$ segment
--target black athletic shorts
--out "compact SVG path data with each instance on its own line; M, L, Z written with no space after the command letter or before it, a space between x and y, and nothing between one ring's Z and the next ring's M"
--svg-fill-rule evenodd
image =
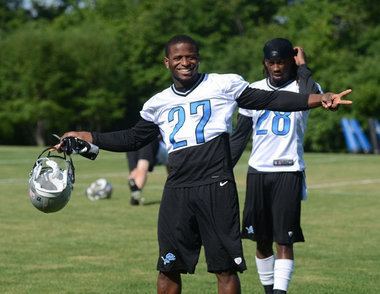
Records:
M243 272L246 268L242 247L240 232L239 205L235 182L228 180L200 186L176 188L165 186L159 212L158 227L159 255L157 266L157 270L164 272L175 271L183 273L194 273L202 244L204 247L208 272L236 271Z
M247 178L247 189L244 209L243 213L242 232L242 237L247 239L265 241L273 241L280 244L292 244L295 242L303 242L304 238L300 224L301 206L302 188L304 177L302 172L273 172L271 173L248 173Z
M132 171L137 166L138 160L143 159L147 160L149 163L149 171L152 172L156 163L157 154L159 147L159 140L157 137L157 139L153 141L147 145L136 151L133 151L127 152L127 157L129 166L129 170Z

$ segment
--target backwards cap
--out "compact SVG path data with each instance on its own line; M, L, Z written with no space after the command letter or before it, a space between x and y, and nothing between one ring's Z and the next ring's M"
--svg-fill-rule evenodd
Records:
M276 38L267 42L264 46L263 50L264 54L264 58L269 60L272 59L286 59L295 56L295 52L292 44L289 40L282 38Z

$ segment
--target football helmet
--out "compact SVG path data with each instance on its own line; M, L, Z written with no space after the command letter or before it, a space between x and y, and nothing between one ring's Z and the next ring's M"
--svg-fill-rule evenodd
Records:
M49 213L58 211L65 207L70 199L71 194L75 180L75 171L71 157L63 153L63 156L51 154L51 148L47 148L39 155L30 173L29 184L29 197L33 206L46 213ZM47 153L44 157L43 155Z
M101 199L107 199L111 198L112 192L112 185L106 179L102 178L101 178L99 179L98 179L92 183L90 185L86 190L86 195L89 199L93 201Z

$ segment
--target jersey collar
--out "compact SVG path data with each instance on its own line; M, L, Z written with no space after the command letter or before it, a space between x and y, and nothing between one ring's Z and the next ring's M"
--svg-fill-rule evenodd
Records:
M287 82L281 86L280 87L276 87L271 84L269 78L266 78L266 82L268 87L271 89L275 91L276 90L278 90L286 87L295 81L295 79L292 79Z
M171 85L171 88L174 93L181 96L186 96L192 92L204 79L205 75L204 73L202 74L200 74L200 75L197 81L196 81L192 87L185 91L180 91L176 89L174 84Z

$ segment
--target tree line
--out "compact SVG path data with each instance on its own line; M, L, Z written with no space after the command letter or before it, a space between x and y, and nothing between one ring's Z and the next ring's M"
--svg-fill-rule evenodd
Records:
M368 117L380 118L380 101L377 97L377 87L380 83L380 27L378 19L380 5L377 1L363 0L287 0L250 1L246 0L119 0L84 0L30 1L26 4L21 0L0 0L0 144L44 145L54 143L52 133L60 133L69 129L114 130L129 127L138 119L141 105L155 93L170 85L170 75L162 64L164 44L171 36L182 33L190 35L199 42L201 50L201 72L238 73L250 82L263 78L262 47L266 41L275 37L289 38L295 45L304 46L315 80L319 82L324 90L338 92L347 88L355 90L350 98L354 100L353 106L333 113L318 109L311 112L305 142L306 151L340 151L344 149L344 142L339 123L342 116L358 118L366 128Z

